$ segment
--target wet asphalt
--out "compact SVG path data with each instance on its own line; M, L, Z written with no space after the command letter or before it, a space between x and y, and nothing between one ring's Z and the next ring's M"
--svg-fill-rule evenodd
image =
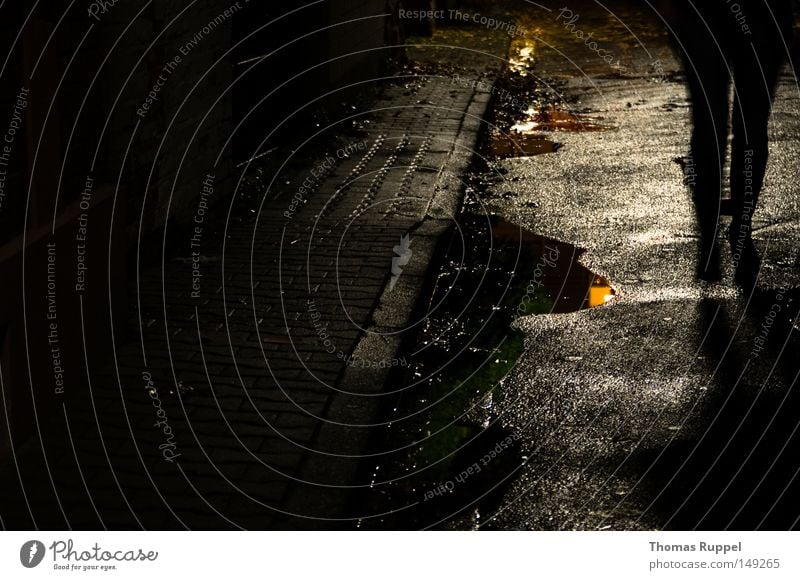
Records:
M585 115L609 128L602 131L543 131L541 135L562 145L551 153L506 159L497 164L498 176L487 192L488 210L529 231L582 248L581 263L610 281L617 295L604 306L568 313L527 316L514 323L526 333L526 350L515 369L502 382L492 413L498 424L521 436L521 465L502 486L502 500L490 509L477 508L452 526L491 529L784 529L796 526L800 510L793 501L800 464L796 432L800 410L794 391L798 368L797 316L800 273L797 251L800 234L800 112L798 84L788 68L782 74L771 123L771 159L755 222L755 241L764 261L756 289L744 291L733 283L728 246L723 245L723 282L709 286L694 278L697 237L691 202L675 158L686 154L690 127L688 98L679 67L658 24L635 2L610 12L594 2L574 2L576 29L566 29L556 10L533 9L522 16L528 35L512 43L512 57L526 47L534 55L534 81L552 87L554 101L565 111ZM575 35L574 30L590 33L620 63L610 66ZM728 220L723 218L721 236L726 232Z

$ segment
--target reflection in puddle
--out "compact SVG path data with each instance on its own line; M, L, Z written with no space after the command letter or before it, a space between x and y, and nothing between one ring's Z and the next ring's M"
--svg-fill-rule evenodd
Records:
M524 119L511 127L512 131L523 133L534 131L558 131L581 132L608 131L613 127L601 123L602 118L560 110L552 106L541 111L531 107L526 111Z
M451 243L446 248L427 306L422 327L407 355L413 362L408 372L404 389L379 440L381 449L398 450L385 455L372 472L373 478L368 500L372 511L387 514L378 519L363 522L364 527L399 529L439 528L466 506L473 506L479 514L489 514L499 509L511 476L526 462L517 433L504 429L497 410L508 404L501 383L516 365L525 349L525 334L511 324L521 316L575 311L604 304L616 295L609 282L576 262L583 251L568 244L529 232L497 216L474 213L469 209L479 209L477 199L467 198ZM387 481L376 485L375 478L378 470Z
M563 313L601 306L612 300L616 294L609 281L603 277L594 273L577 261L584 251L570 244L534 234L495 215L492 219L492 232L494 239L503 244L523 245L535 254L542 257L542 267L536 269L534 273L538 275L534 282L541 285L554 301L552 312Z
M498 131L492 131L489 143L489 148L492 155L499 157L516 157L533 156L543 154L557 152L562 145L549 139L544 135L540 134L521 134L517 133L509 134L502 133Z
M513 43L510 51L509 66L510 70L517 73L521 76L526 76L533 65L535 52L535 44L532 39L526 38Z
M545 110L537 110L529 108L524 119L511 126L510 131L506 133L495 129L491 131L488 146L491 154L498 157L524 157L556 152L561 148L561 144L550 139L547 133L558 132L593 132L611 130L611 126L603 124L601 118L580 114L576 114L550 107Z

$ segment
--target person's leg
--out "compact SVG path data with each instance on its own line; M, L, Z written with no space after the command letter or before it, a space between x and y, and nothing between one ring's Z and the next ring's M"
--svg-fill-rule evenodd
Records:
M698 277L708 280L719 280L719 257L716 241L719 219L722 183L722 169L724 165L728 130L728 96L730 81L730 72L725 57L726 34L721 26L724 22L715 8L701 7L696 5L690 8L692 18L686 18L676 38L677 48L682 58L692 105L692 120L693 126L690 145L690 157L695 169L695 178L692 190L700 236L700 249L698 261Z
M730 178L733 216L729 233L733 261L739 282L753 281L759 269L758 257L751 239L752 219L763 183L768 157L768 125L777 77L784 60L786 49L784 43L790 46L791 14L787 2L766 2L762 0L746 1L742 2L741 22L747 23L749 34L742 33L742 42L735 51L733 61L734 75L733 140Z

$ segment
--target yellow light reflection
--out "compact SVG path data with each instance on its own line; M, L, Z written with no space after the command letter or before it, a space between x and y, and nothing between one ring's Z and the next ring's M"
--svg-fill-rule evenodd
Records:
M510 51L512 56L508 59L511 70L523 76L527 75L527 70L531 67L534 61L535 53L535 45L533 41L529 39L524 39L517 43L523 46L517 46Z
M612 300L615 296L615 292L604 278L597 275L589 291L588 302L588 306L591 308L600 306Z

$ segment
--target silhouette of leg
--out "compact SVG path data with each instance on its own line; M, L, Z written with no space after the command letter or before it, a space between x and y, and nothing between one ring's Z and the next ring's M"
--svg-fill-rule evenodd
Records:
M729 238L737 281L744 284L754 284L760 265L760 261L751 237L752 229L752 219L763 183L768 157L768 122L778 74L782 65L785 52L784 41L789 42L791 15L787 3L778 4L771 10L762 2L743 2L744 14L751 31L735 49L733 60L734 78L733 137L730 179L733 217L729 233ZM773 14L784 27L780 29L774 25Z
M682 57L692 105L692 115L693 127L690 148L690 155L695 167L695 184L692 191L700 235L700 243L697 274L699 278L706 280L719 280L719 256L716 241L720 209L722 182L722 169L724 165L728 128L728 94L730 83L730 71L724 55L726 34L720 29L720 18L714 9L701 9L701 14L687 21L678 36L679 50Z

